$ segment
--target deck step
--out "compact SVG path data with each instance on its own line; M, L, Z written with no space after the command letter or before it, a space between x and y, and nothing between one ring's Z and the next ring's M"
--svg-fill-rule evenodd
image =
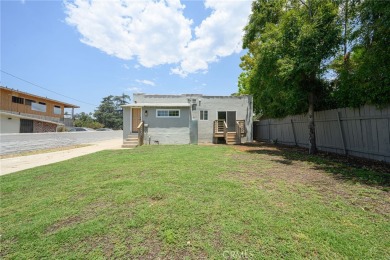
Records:
M236 139L236 132L227 132L226 138L225 140L227 145L233 145L238 144L237 140Z

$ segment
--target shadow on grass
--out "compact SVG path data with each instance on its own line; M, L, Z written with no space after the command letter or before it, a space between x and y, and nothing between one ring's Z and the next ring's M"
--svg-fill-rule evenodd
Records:
M295 161L302 161L309 162L314 164L314 169L325 171L332 174L336 179L349 180L358 183L383 186L385 190L390 191L390 164L382 162L347 156L321 152L315 155L309 155L307 149L280 145L275 145L264 143L257 143L255 144L244 145L252 147L246 152L256 154L262 154L275 157L272 161L285 165L290 165Z

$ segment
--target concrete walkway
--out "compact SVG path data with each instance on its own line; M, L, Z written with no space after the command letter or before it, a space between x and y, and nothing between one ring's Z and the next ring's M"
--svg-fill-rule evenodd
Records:
M78 148L55 152L38 154L33 155L16 157L3 159L0 159L0 175L3 175L15 172L40 166L54 163L66 160L88 154L103 150L112 149L120 149L123 142L123 138L118 138L114 139L102 141L93 143L89 143L89 146Z

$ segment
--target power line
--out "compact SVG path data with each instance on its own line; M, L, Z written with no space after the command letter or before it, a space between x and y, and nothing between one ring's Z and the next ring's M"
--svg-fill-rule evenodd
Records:
M97 105L86 102L70 97L57 92L51 90L38 85L34 83L17 76L5 71L1 69L0 70L1 72L8 75L13 77L17 79L32 85L45 90L56 94L66 98L71 99L75 101L89 105L91 105L97 107Z

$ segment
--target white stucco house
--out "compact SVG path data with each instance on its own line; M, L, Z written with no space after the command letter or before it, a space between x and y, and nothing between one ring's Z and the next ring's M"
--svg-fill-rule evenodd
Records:
M252 133L253 115L253 103L252 96L247 95L243 96L209 96L198 94L166 95L151 95L141 93L133 95L133 104L123 105L123 129L124 147L129 147L146 144L187 144L210 143L218 143L235 144L245 142L251 142L253 139Z

